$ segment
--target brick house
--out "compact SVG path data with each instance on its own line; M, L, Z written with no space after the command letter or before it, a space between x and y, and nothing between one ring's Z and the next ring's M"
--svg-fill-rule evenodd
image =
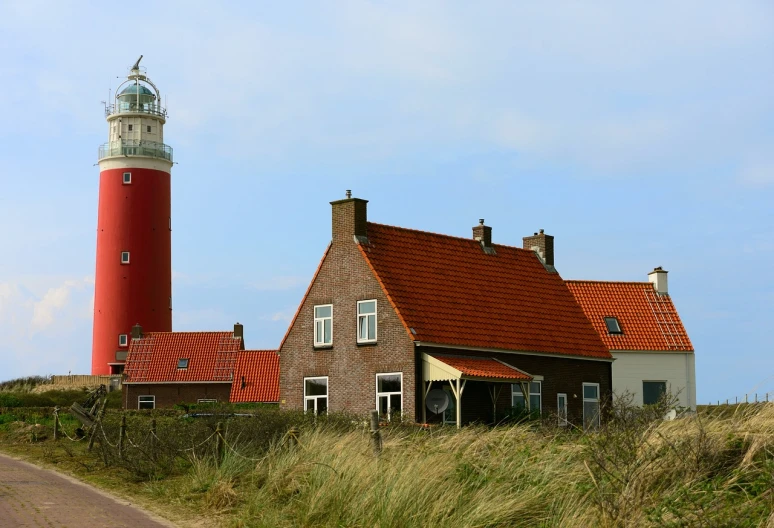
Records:
M616 395L631 394L636 405L656 403L667 390L677 399L677 405L696 410L695 356L693 346L668 292L666 271L659 267L648 274L648 282L615 282L568 280L566 284L616 360L613 364L613 390Z
M277 390L271 391L271 385L278 385L276 369L270 366L277 363L275 351L244 351L243 325L236 323L233 332L152 332L144 333L139 325L134 326L124 372L123 391L123 407L129 409L169 408L180 403L229 402L235 380L239 380L239 385L244 389L250 387L250 391L238 391L242 398L238 401L254 401L250 397L274 397L275 403ZM271 379L258 379L262 376L275 376Z
M348 190L346 199L332 202L332 238L280 347L280 407L318 412L330 410L364 413L376 408L388 419L395 413L420 422L461 424L476 421L491 422L515 407L558 417L560 423L593 424L599 420L600 401L612 393L612 356L553 266L553 238L541 232L523 239L524 249L492 243L492 229L481 220L467 239L367 222L367 200L352 198Z

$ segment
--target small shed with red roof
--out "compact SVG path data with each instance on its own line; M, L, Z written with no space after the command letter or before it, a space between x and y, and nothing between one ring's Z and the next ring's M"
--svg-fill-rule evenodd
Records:
M522 248L492 243L492 229L481 220L468 239L367 222L366 200L348 197L332 203L332 239L280 347L280 407L318 412L330 410L365 413L376 407L386 419L398 413L415 421L452 423L493 422L517 408L557 417L560 423L598 424L602 399L611 394L611 354L553 266L553 238L541 232L524 238ZM428 405L428 396L434 403L445 401L444 410Z

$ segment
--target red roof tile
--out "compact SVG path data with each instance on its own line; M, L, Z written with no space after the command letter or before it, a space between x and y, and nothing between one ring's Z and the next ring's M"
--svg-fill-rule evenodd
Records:
M246 350L239 352L230 398L230 402L279 402L279 357L276 350ZM241 381L244 376L244 387Z
M609 349L618 350L692 351L693 347L671 299L668 295L661 296L657 295L652 284L647 282L566 281L568 287ZM609 334L604 320L605 316L618 318L623 334Z
M475 358L451 356L439 355L432 355L432 357L460 371L465 375L473 377L484 378L494 378L511 379L532 380L533 378L527 374L511 366L494 359L486 358Z
M236 356L242 345L242 341L231 332L148 332L139 339L132 339L127 357L124 371L128 382L181 382L230 381L236 361ZM179 359L189 359L187 368L179 369L178 364Z
M369 245L358 246L414 340L457 346L523 351L530 351L611 359L610 354L559 275L547 271L533 251L501 245L494 245L495 255L486 254L478 241L377 224L367 223Z

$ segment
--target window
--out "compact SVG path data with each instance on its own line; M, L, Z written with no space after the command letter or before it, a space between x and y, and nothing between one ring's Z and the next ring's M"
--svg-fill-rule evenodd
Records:
M138 409L155 409L155 395L142 395L138 397Z
M365 342L374 342L377 338L377 321L376 317L377 309L377 300L357 301L358 325L357 341L360 343Z
M132 131L133 130L133 126L134 125L130 124L128 126L128 131Z
M598 427L600 424L600 409L599 388L599 384L595 383L583 383L583 421L585 430Z
M150 133L151 131L151 127L149 124L147 127L147 132Z
M530 412L535 412L540 414L542 410L542 381L533 381L529 383ZM516 408L526 409L524 397L520 384L512 384L512 406Z
M566 393L558 393L557 396L557 406L558 426L568 426L568 401Z
M126 251L125 251L121 253L121 263L124 264L128 264L130 261L130 252Z
M327 413L328 405L328 377L314 377L310 378L304 378L304 389L305 411L310 411L316 414L320 414Z
M377 408L381 417L390 420L394 413L402 413L402 373L386 373L376 375L376 398Z
M319 346L332 345L332 305L321 305L314 307L314 345Z
M615 317L606 317L604 318L607 329L610 334L624 334L620 326L618 319Z
M179 369L187 369L189 365L189 359L187 358L181 358L178 360L177 367Z
M123 184L131 184L131 172L124 172L122 178Z
M663 398L666 393L666 382L662 381L643 381L643 405L650 405L658 403Z
M119 346L124 347L128 346L128 335L126 334L120 334L118 337Z

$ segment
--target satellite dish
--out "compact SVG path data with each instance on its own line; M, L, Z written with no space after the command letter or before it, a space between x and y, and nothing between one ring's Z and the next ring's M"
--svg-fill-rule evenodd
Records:
M450 403L450 398L447 391L440 389L433 389L428 394L426 398L426 404L427 408L437 414L445 411L448 407Z

